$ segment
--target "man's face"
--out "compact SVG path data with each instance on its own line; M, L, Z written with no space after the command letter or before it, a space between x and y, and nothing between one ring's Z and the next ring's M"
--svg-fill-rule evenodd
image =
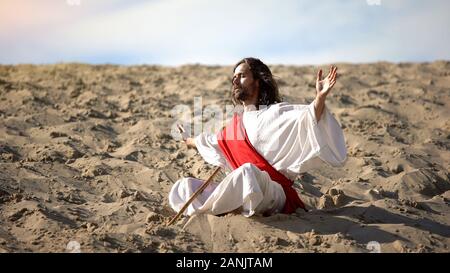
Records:
M248 64L242 63L235 69L232 81L232 90L234 98L239 101L245 102L248 104L257 104L259 84L258 81L254 80L253 75Z

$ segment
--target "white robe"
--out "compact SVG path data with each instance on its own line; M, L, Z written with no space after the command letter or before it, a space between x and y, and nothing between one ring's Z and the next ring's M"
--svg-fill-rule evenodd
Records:
M314 102L308 105L295 105L283 102L255 111L246 111L243 115L243 124L252 145L274 168L293 181L298 174L320 166L324 161L334 167L343 166L347 158L347 152L343 132L340 126L329 110L325 107L318 123L315 117ZM267 172L261 171L255 166L248 163L230 172L219 184L215 183L211 184L203 192L188 208L185 212L186 215L192 215L197 213L222 214L242 207L242 214L248 217L254 214L271 213L281 212L286 198L281 185L271 180ZM195 143L198 151L205 161L213 165L224 167L227 171L231 170L219 147L216 134L202 133L195 138ZM188 199L204 181L193 178L182 178L174 184L169 194L169 202L174 211L179 211Z

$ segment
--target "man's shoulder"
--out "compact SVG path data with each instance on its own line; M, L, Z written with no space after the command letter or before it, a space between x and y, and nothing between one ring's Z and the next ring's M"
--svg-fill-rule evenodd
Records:
M276 103L266 106L262 106L265 107L267 109L271 109L273 110L281 108L287 106L291 105L290 103L286 102L278 102L280 103Z
M294 104L287 102L282 102L274 104L273 104L268 107L268 109L267 113L271 113L275 115L283 115L289 113L303 112L307 110L308 110L309 105L307 104Z

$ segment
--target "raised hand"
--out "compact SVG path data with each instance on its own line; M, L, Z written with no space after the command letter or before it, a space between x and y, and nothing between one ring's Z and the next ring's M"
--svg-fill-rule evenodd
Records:
M330 71L327 76L323 79L322 78L322 70L319 70L318 75L317 73L316 88L316 96L319 98L324 99L332 88L336 82L337 74L337 67L331 65L330 70Z

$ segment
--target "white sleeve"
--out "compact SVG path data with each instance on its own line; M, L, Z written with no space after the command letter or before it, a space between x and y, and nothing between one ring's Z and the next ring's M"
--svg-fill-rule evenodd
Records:
M332 114L331 114L326 106L325 107L319 122L317 122L313 100L312 104L297 106L303 110L307 107L306 113L302 111L304 114L300 116L298 126L298 134L301 153L299 157L297 158L296 163L291 166L290 171L295 171L297 174L320 166L320 163L325 162L334 167L340 167L344 165L347 159L347 151L343 132L339 124Z
M198 151L205 161L212 165L219 166L225 168L229 168L225 158L222 153L219 146L216 134L209 134L204 132L199 135L194 139L196 147Z

